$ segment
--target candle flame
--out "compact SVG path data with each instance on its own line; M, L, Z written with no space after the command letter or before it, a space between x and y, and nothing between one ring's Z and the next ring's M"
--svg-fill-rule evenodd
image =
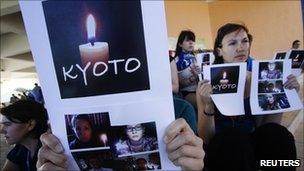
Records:
M87 24L86 22L87 26L87 31L88 39L96 38L95 37L95 32L96 26L94 18L92 14L89 14L87 18Z
M224 70L223 75L223 79L226 79L227 75L227 74Z
M101 134L100 136L100 140L105 144L107 141L107 135L105 134Z

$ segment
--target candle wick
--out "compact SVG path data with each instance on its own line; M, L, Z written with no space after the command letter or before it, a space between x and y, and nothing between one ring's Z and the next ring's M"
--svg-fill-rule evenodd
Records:
M91 37L93 38L89 38L89 42L90 42L92 46L94 46L95 38L96 37Z

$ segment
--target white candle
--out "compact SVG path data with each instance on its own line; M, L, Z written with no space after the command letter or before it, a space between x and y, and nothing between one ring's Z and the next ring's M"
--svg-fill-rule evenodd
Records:
M87 24L86 22L87 29L87 33L88 39L90 43L80 45L79 47L81 59L83 66L86 66L87 63L90 62L93 64L99 61L101 61L107 63L109 58L109 52L108 43L104 42L95 42L95 36L96 26L94 18L91 14L87 17Z
M95 42L93 46L91 43L84 44L79 46L80 53L81 57L82 63L84 66L89 62L94 63L100 61L106 62L107 63L109 56L109 52L108 43L104 42Z

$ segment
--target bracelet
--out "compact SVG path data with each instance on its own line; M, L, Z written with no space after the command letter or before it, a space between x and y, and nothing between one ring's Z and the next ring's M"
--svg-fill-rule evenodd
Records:
M214 113L209 113L205 112L205 111L204 109L204 114L207 116L214 116L216 114Z

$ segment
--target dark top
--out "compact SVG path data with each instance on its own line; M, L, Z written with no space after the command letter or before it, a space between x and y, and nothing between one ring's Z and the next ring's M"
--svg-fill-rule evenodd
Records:
M92 148L97 147L102 145L102 144L97 142L97 140L92 140L88 142L84 143L85 142L80 142L77 138L75 139L74 140L70 142L69 147L70 145L70 149L75 149L88 148Z
M192 129L195 134L197 134L197 116L195 110L191 104L185 100L181 99L182 98L173 97L174 102L175 118L182 118L186 120L186 121Z
M217 108L216 109L216 113L214 118L215 120L215 129L216 133L227 129L228 128L236 128L240 130L245 133L249 133L255 130L255 120L252 114L251 113L250 103L249 98L245 98L247 99L244 99L244 105L245 115L235 116L227 116L223 115L219 112Z
M20 144L16 144L14 148L8 153L7 158L8 160L17 165L18 165L19 169L23 171L34 171L38 170L36 168L37 156L39 148L43 145L41 143L39 140L37 147L37 149L32 159L31 156L31 152L24 146Z
M250 101L250 97L245 99L244 100L244 105L245 115L237 116L228 116L222 115L218 109L216 107L215 111L215 115L214 119L215 123L215 129L216 133L217 133L228 128L236 128L242 131L242 132L249 133L253 131L254 131L256 125L255 124L255 120L252 114L251 115ZM249 57L246 62L247 62L247 71L252 71L252 64L253 58L251 57Z

